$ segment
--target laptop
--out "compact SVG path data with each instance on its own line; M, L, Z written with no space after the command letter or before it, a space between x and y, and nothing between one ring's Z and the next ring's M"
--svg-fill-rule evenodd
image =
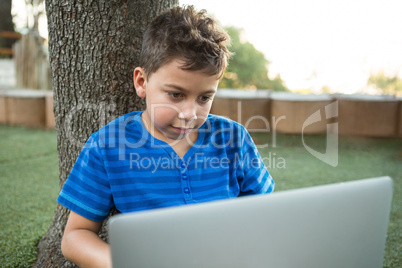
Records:
M113 268L132 267L220 267L261 267L356 268L382 268L392 196L393 186L391 177L379 177L348 182L277 192L267 195L258 195L192 205L158 209L115 216L111 218L109 226L109 236L112 254Z

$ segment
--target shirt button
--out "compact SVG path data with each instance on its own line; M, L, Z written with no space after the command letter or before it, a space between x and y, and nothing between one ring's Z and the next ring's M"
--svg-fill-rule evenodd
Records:
M190 189L187 187L186 186L183 190L185 194L189 194L190 193Z
M187 180L187 175L185 174L183 174L182 177L183 180Z
M184 162L182 162L181 165L182 168L186 168L186 166Z

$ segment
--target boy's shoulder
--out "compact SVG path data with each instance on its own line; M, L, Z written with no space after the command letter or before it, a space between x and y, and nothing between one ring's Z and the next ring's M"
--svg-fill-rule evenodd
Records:
M100 132L106 130L106 129L111 130L119 130L124 129L128 127L138 127L141 121L141 113L144 111L134 111L120 116L111 121L107 124L99 129L97 132Z
M246 131L245 127L241 124L229 118L213 114L209 114L208 118L206 122L207 123L211 124L212 127L216 129L220 128L224 128L226 129L228 128L233 129L237 129L242 131Z
M142 133L141 113L144 111L133 111L118 117L99 129L99 130L95 132L91 135L92 139L99 140L104 140L115 137L116 138L121 137L125 138L127 133Z

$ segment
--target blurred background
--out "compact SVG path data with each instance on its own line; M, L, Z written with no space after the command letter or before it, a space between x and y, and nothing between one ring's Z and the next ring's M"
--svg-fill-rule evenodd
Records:
M400 13L402 9L402 2L398 0L354 0L350 1L346 0L333 1L329 0L277 0L265 1L259 0L237 1L189 0L181 0L181 4L193 4L199 9L204 8L217 17L223 26L230 27L236 27L240 32L240 42L250 42L257 50L262 52L267 60L268 77L272 80L280 77L284 83L285 87L294 92L312 93L338 93L401 94L402 64L402 17ZM234 36L233 48L237 48L237 36Z
M276 125L278 131L285 133L302 133L303 124L310 115L334 101L339 101L340 134L385 137L402 136L402 110L401 106L402 86L402 26L402 2L398 0L344 0L334 1L326 0L238 1L182 0L181 5L194 5L198 9L205 9L221 23L231 37L231 50L234 54L224 75L211 112L226 116L243 124L248 123L248 130L263 130L274 123L274 117L286 116L286 120ZM45 127L55 128L48 50L48 33L44 0L1 0L0 32L0 108L0 123ZM310 133L326 133L326 125L323 121L320 127ZM32 101L27 105L26 97L39 98L40 103ZM25 103L16 104L15 98L25 98ZM33 108L24 114L21 106Z
M302 93L344 93L387 94L400 96L402 91L402 17L400 13L402 5L401 0L341 0L337 1L325 0L274 0L270 1L252 0L246 1L181 0L180 4L195 5L197 9L205 9L219 20L222 26L226 28L232 38L232 49L235 53L220 88L269 89L277 91L288 91ZM43 0L1 0L0 31L25 34L36 28L43 39L48 40L46 13ZM4 32L0 38L3 59L7 54L4 50L16 39L4 38ZM3 74L0 84L7 80Z

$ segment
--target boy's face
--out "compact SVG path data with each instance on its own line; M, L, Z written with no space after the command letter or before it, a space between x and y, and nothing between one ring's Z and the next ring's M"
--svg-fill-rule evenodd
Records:
M206 120L211 108L213 98L217 90L219 79L219 75L209 75L202 71L196 71L182 70L180 67L184 64L178 60L174 60L162 66L155 72L146 77L143 68L137 67L134 72L134 83L136 90L138 96L142 98L146 97L146 109L142 116L148 130L155 137L167 142L181 140L191 133L196 131Z

